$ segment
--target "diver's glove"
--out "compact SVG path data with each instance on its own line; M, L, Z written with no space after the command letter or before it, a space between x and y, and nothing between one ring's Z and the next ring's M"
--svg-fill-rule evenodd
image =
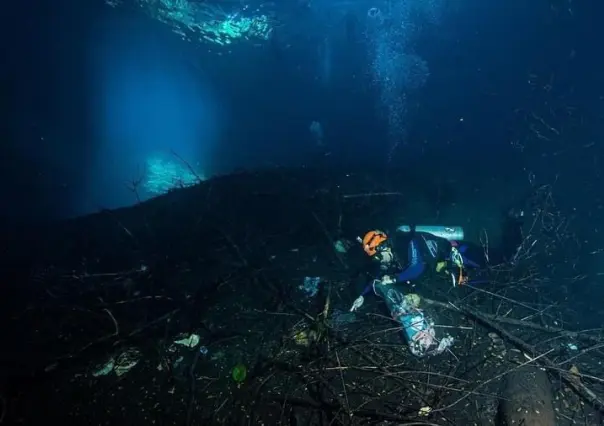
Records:
M396 284L396 279L388 275L384 275L381 280L378 281L379 284L385 285Z
M354 312L360 308L363 305L364 301L364 296L361 295L355 300L350 310L350 312Z

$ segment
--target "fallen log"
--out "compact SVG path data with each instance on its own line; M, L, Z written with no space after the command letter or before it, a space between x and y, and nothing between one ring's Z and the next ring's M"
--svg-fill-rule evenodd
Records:
M557 423L552 401L551 383L546 372L534 365L524 365L507 373L503 385L498 412L497 424L503 426L521 425L528 426L553 426Z

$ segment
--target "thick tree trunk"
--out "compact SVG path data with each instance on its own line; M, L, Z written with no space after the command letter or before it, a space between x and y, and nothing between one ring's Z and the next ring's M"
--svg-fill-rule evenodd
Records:
M531 365L526 365L508 373L505 377L499 409L499 424L503 426L521 425L526 426L556 426L556 418L552 403L551 383L546 373L539 368Z

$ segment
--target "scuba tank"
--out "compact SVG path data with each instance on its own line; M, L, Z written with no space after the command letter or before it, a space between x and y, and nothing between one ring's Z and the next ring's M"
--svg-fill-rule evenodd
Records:
M402 225L397 228L397 231L406 233L414 231L419 232L429 233L437 237L443 238L452 241L459 241L464 239L464 231L462 227L458 226L449 227L447 226L419 225L415 226L407 225Z

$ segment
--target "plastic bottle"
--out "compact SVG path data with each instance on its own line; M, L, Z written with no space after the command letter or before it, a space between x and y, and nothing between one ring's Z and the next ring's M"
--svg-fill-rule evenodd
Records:
M402 225L397 228L397 231L402 232L411 232L413 228L417 232L422 232L429 233L435 236L439 237L444 238L450 241L458 241L464 239L464 231L462 227L458 226L430 225L418 225L413 227L409 225Z

